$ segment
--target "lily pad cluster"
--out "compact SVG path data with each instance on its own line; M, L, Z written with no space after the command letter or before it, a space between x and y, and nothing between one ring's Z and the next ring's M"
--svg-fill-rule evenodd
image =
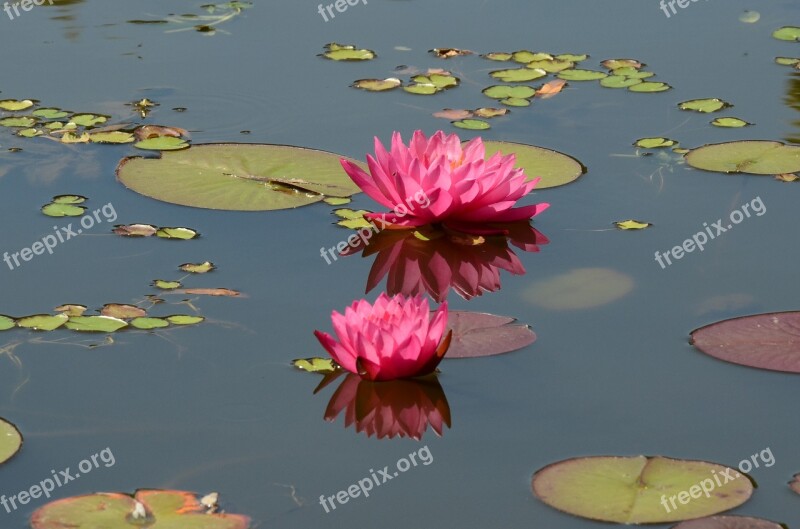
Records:
M5 99L0 101L0 125L14 130L17 137L30 138L41 137L67 144L87 143L104 144L132 144L136 148L146 150L175 150L189 148L188 132L181 128L152 125L139 125L127 123L107 124L111 116L97 113L76 113L54 107L41 107L38 100L30 99ZM141 117L146 117L146 111Z
M110 304L103 307L98 315L85 315L86 306L70 304L57 307L56 314L39 314L15 318L8 316L0 315L0 331L18 328L40 331L53 331L60 328L82 332L100 332L111 333L127 328L146 330L167 327L171 325L190 325L202 322L205 318L198 316L176 314L163 317L156 317L148 316L146 311L138 306L119 304Z
M48 216L55 217L62 217L67 216L74 217L83 215L87 207L79 205L88 199L80 195L58 195L53 197L52 201L41 208L42 213Z

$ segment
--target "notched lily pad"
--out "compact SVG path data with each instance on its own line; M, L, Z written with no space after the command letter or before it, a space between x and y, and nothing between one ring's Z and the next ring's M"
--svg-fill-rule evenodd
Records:
M599 80L609 76L604 72L590 70L576 69L564 70L558 73L558 78L568 81L588 81Z
M32 127L37 123L37 119L32 117L26 116L19 117L7 117L0 120L0 126L8 127L13 128L28 128Z
M685 157L687 163L694 168L710 171L728 173L743 173L765 175L775 175L800 171L800 146L789 145L772 141L753 140L731 142L707 145L691 150Z
M364 49L359 49L354 45L343 45L335 43L330 43L323 47L327 50L318 56L337 61L354 61L371 60L377 56L372 50Z
M675 146L677 142L668 138L658 137L652 138L643 138L638 140L633 144L638 147L649 149L670 147Z
M320 201L327 196L348 197L361 191L341 168L339 155L322 151L289 146L258 144L204 144L181 151L162 152L159 158L128 157L121 161L116 172L118 180L130 189L146 196L167 202L194 207L225 210L258 211L293 208ZM351 160L363 168L364 164Z
M166 239L189 240L199 237L200 234L196 231L192 229L181 227L162 227L157 230L155 234L157 237Z
M131 319L130 326L141 330L149 330L168 327L169 326L169 322L162 318L152 317L139 317L132 320Z
M634 287L634 281L630 276L608 268L578 268L565 273L536 281L524 291L523 296L533 304L551 310L567 310L590 309L614 302L631 292Z
M740 119L735 117L723 117L721 118L717 118L710 123L715 126L719 127L730 128L739 128L753 125L753 124Z
M536 335L528 325L514 324L515 318L483 313L463 311L450 311L445 335L452 330L450 347L444 358L464 358L490 356L502 354L518 350L531 344L536 340Z
M62 313L57 315L51 315L43 314L24 317L17 320L17 326L21 328L26 328L34 330L49 331L55 330L63 325L69 320L69 315Z
M723 516L714 516L695 519L682 522L672 527L671 529L785 529L785 526L765 519L742 516Z
M546 76L548 72L540 68L532 68L524 68L500 70L490 72L490 76L505 82L527 82L541 78Z
M718 98L709 98L707 99L698 99L681 102L678 106L681 110L687 110L705 113L709 113L716 112L725 108L733 107L733 105Z
M71 330L85 332L114 332L128 326L128 323L116 317L104 316L76 316L71 318L65 323L65 327Z
M483 120L473 119L462 119L464 120L453 121L452 125L458 128L466 129L471 130L485 130L491 128L491 125L487 122Z
M197 274L205 274L217 268L211 261L206 261L202 263L187 263L180 265L179 269L185 272Z
M70 112L57 108L39 108L31 113L33 116L45 119L60 119L69 116Z
M672 88L669 84L662 82L644 82L632 85L627 88L628 91L640 93L654 93L666 91Z
M748 478L725 466L703 461L679 460L659 456L651 457L641 456L631 457L593 456L566 460L552 464L537 471L532 478L532 488L534 495L551 507L573 515L596 520L625 524L660 523L691 519L716 514L739 506L750 498L754 487ZM719 487L715 482L715 477L721 481ZM683 500L673 504L677 498Z
M500 100L510 98L526 99L532 97L536 94L536 90L532 87L526 86L494 85L482 90L482 93L488 97Z
M105 123L111 116L96 114L84 113L86 114L75 114L70 118L70 122L74 123L79 126L86 127L93 127L100 124Z
M175 325L194 325L200 323L206 319L200 316L184 315L173 315L167 317L166 320L171 323Z
M611 75L600 80L600 85L604 87L617 89L622 88L627 88L644 82L638 78L632 78L620 75Z
M394 89L402 85L402 81L400 79L391 77L393 78L379 79L363 79L357 80L353 83L352 87L370 91L385 91Z

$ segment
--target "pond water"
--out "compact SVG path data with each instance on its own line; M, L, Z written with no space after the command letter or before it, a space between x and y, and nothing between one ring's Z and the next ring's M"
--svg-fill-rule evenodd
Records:
M136 117L128 103L146 98L158 103L145 122L187 128L194 144L217 142L271 143L312 147L360 159L372 149L372 138L422 129L541 146L576 157L589 171L573 184L535 192L535 200L552 204L534 223L549 240L538 253L515 251L527 274L501 273L502 289L467 301L450 292L450 308L513 316L536 331L536 343L505 356L443 361L439 378L452 421L439 438L430 428L421 439L379 439L323 417L337 382L313 394L320 377L291 368L291 359L325 355L312 330L330 331L330 313L363 296L374 257L345 257L327 265L319 251L348 237L324 203L272 212L213 211L168 204L131 192L114 179L120 158L143 153L127 145L63 144L0 130L0 208L3 224L0 252L16 252L68 222L43 216L37 209L58 194L81 194L93 210L112 203L115 217L14 269L0 268L0 315L49 313L60 304L133 303L158 292L149 285L156 279L180 279L178 264L211 260L218 270L184 280L185 286L236 288L247 297L198 297L160 312L204 315L204 324L156 333L79 334L63 330L44 333L16 329L0 334L0 415L17 425L26 439L22 451L0 469L0 494L12 495L108 447L115 460L53 491L53 498L148 487L219 493L225 511L249 515L257 527L528 527L573 528L602 526L552 509L531 495L531 476L537 469L564 459L592 455L659 455L731 465L769 447L776 463L750 472L758 487L751 500L732 512L797 525L800 499L785 486L799 469L796 375L727 364L701 353L688 342L691 330L735 316L800 309L793 266L800 258L795 232L797 187L766 176L728 175L691 169L673 152L636 157L635 140L665 135L687 148L748 138L800 143L800 72L773 63L776 56L797 56L797 44L771 38L775 28L800 22L800 4L793 0L696 2L667 18L655 0L580 1L462 0L458 3L377 0L351 5L326 22L313 1L257 2L208 36L195 31L168 32L178 26L127 22L201 11L201 1L54 1L9 18L0 11L0 48L4 56L0 98L37 99L42 105L111 115L113 123ZM590 54L585 67L596 70L606 58L635 57L674 89L644 95L575 81L555 97L492 120L490 131L458 130L430 114L443 108L474 108L492 103L479 91L492 83L487 72L504 66L473 55L445 60L427 53L433 47L456 47L481 52L526 50ZM579 269L609 269L633 285L625 296L589 307L564 308L557 294L532 293L533 286ZM395 92L369 93L348 87L355 79L394 76L399 66L447 68L461 79L461 87L430 97ZM663 269L653 258L758 197L765 210ZM327 514L318 499L338 492L426 446L430 459ZM678 111L678 102L711 96L734 103L729 114L755 124L738 130L708 126L715 115ZM110 235L111 224L135 223L196 228L203 236L190 242ZM317 57L328 42L353 43L378 52L371 62L337 62ZM42 497L0 516L2 527L25 528L32 512L46 503ZM649 221L654 227L640 231L617 231L611 223L627 219ZM592 271L587 279L569 276L589 290L610 281ZM376 210L378 206L362 193L348 207ZM761 13L756 24L738 20L747 9ZM178 303L187 296L164 294L167 303ZM365 297L373 300L385 282Z

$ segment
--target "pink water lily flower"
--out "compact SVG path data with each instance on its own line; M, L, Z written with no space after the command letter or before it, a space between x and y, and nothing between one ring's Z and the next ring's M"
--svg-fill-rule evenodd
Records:
M391 298L383 292L372 305L366 300L355 301L343 314L332 311L332 321L338 342L330 334L315 330L315 335L334 360L343 368L367 380L380 381L420 376L432 373L446 353L450 343L450 333L442 340L447 322L447 303L442 303L431 317L427 299L421 296L407 297L399 294Z
M367 155L369 174L350 161L342 159L341 164L349 176L368 196L394 211L387 213L373 213L364 216L371 220L395 227L418 227L426 224L441 223L458 231L475 232L476 225L511 222L533 218L550 206L546 203L515 207L517 201L533 190L540 178L529 180L522 169L514 168L515 154L505 156L498 152L489 159L485 160L485 148L481 138L475 138L463 146L457 134L448 135L440 130L428 139L419 129L406 147L399 132L392 135L391 151L387 151L379 139L375 137L375 156Z

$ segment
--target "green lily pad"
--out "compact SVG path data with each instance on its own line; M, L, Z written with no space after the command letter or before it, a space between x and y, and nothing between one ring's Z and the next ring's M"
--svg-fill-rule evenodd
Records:
M202 263L187 263L180 265L179 269L185 272L197 274L205 274L217 268L211 261L206 261Z
M167 239L190 240L199 237L199 233L196 231L188 228L178 227L162 227L157 230L155 234L158 237Z
M431 84L435 86L438 90L442 90L454 87L458 85L460 81L458 78L451 75L437 74L433 74L429 75L419 75L412 77L412 81L419 84L426 85Z
M63 314L51 315L43 314L28 316L17 320L17 326L21 328L26 328L35 330L50 331L54 330L62 326L68 321L69 315Z
M723 515L700 518L686 521L672 527L671 529L785 529L786 526L781 524L764 519L742 516L727 516Z
M9 117L0 119L0 126L10 127L14 128L15 127L27 128L31 127L37 123L37 120L34 118L26 116L20 117Z
M800 41L800 27L787 26L780 28L773 33L773 37L780 40L789 41Z
M56 311L64 313L70 317L83 315L87 309L87 307L83 305L71 304L64 304L66 305L61 305L55 308Z
M154 329L167 327L169 326L169 322L161 318L151 317L138 317L131 320L130 325L136 329L145 330L150 330Z
M370 91L384 91L396 88L402 85L402 80L395 78L387 78L385 79L363 79L357 80L353 83L352 87Z
M584 168L576 159L556 151L534 146L508 142L492 141L484 141L487 159L495 153L499 151L506 155L514 153L516 157L515 167L523 168L529 180L540 176L540 182L536 185L537 190L565 185L575 180L584 173Z
M334 206L339 206L343 205L348 204L353 200L347 197L328 197L323 199L324 203Z
M473 112L475 116L482 118L491 118L505 115L511 112L507 109L486 107L482 107L474 110Z
M19 111L27 109L33 106L37 101L28 99L22 100L6 99L4 100L0 100L0 110L11 111Z
M775 62L780 65L791 66L796 66L800 65L800 58L778 57L776 57Z
M16 326L16 322L13 318L4 315L0 315L0 331L8 330L13 328Z
M23 438L16 426L4 419L0 418L0 464L4 463L17 454L21 447L23 442Z
M139 489L134 496L117 493L99 493L56 500L41 507L32 514L30 522L32 529L63 529L67 527L74 529L130 529L141 528L164 529L248 529L251 521L246 516L227 513L213 513L197 499L193 493L173 490L147 490Z
M133 134L129 132L119 131L113 131L111 132L99 132L90 134L90 141L96 143L101 143L120 144L131 143L135 141L135 138Z
M290 363L296 368L308 372L326 374L335 372L339 367L332 359L326 358L312 357L314 358L298 359L294 360Z
M637 78L631 78L623 76L617 75L611 75L607 77L600 80L600 85L607 88L626 88L638 84L642 83L642 80Z
M634 59L608 59L601 62L602 66L610 70L616 70L620 68L631 68L635 70L642 68L645 65Z
M367 49L358 49L353 45L342 45L335 43L330 43L325 46L326 50L321 56L336 61L355 61L370 60L376 57L375 52Z
M181 287L183 285L178 281L171 281L158 279L153 281L153 286L160 289L165 290L173 290Z
M527 82L538 79L547 75L547 71L540 68L529 69L531 68L518 68L516 69L509 69L490 72L491 76L504 82Z
M82 216L87 208L81 206L77 206L69 204L50 203L41 208L41 212L46 215L52 217L73 217Z
M100 124L104 123L111 117L106 115L92 114L86 113L84 114L76 114L71 117L70 122L74 123L79 126L86 127L93 127Z
M678 107L682 110L688 110L706 113L710 113L734 106L727 102L717 98L709 98L707 99L699 99L686 101L679 103Z
M482 93L488 97L499 100L508 98L525 99L532 97L536 94L536 90L532 87L526 86L494 85L483 90Z
M717 118L710 123L715 126L719 127L734 128L739 128L752 125L752 123L747 122L738 118L732 117L725 117L721 118Z
M69 116L70 114L69 112L56 108L41 108L32 112L33 116L45 119L60 119Z
M485 130L491 128L491 125L487 122L483 120L473 119L465 119L451 122L453 126L464 129L473 130Z
M504 52L490 52L492 53L483 54L482 57L490 60L499 61L508 61L512 59L512 54Z
M114 332L120 329L127 327L128 323L123 320L114 317L106 316L76 316L71 318L65 323L65 327L71 330L83 332Z
M327 196L348 197L361 191L342 170L339 155L321 151L289 146L253 144L208 144L194 146L187 150L162 153L160 158L129 157L122 160L116 170L118 180L127 187L146 196L171 203L195 207L225 210L258 211L293 208L320 201Z
M533 61L553 59L553 56L547 53L538 52L534 52L526 50L521 50L513 53L512 58L515 62L528 64Z
M134 147L143 150L171 151L187 149L190 145L188 141L182 138L171 136L155 136L155 137L144 139L134 144Z
M617 301L632 291L634 286L634 282L631 277L615 270L604 268L578 268L568 272L537 281L524 290L523 297L537 306L551 310L570 310L591 309Z
M569 68L574 68L575 64L574 62L565 60L548 59L546 60L532 61L526 65L526 68L536 69L540 69L548 73L556 73Z
M374 227L372 223L363 216L370 211L364 210L355 210L348 208L340 208L333 211L333 214L342 219L336 223L337 225L355 230L363 228L368 228L372 229Z
M659 137L653 138L643 138L638 140L633 144L638 147L649 149L670 147L676 145L676 141L667 138Z
M504 99L499 102L504 105L518 107L526 107L531 105L531 100L511 97Z
M546 504L563 512L595 520L626 524L659 523L685 520L711 515L737 507L749 499L754 487L747 477L725 466L703 461L679 460L659 456L653 457L640 456L630 457L596 456L565 460L545 467L534 474L532 481L533 493ZM722 482L718 486L714 478Z
M728 173L743 173L765 175L773 175L800 172L800 146L786 145L781 142L753 140L751 141L740 141L707 145L693 150L685 155L686 162L692 167L708 171Z
M67 194L61 195L54 196L52 202L56 204L80 204L86 201L88 198L80 195L72 195Z
M414 83L403 87L403 90L409 93L419 95L432 95L440 91L438 87L431 83Z
M558 73L557 77L564 80L571 81L588 81L599 80L609 76L604 72L590 70L576 69L571 70L564 70Z
M649 78L655 75L653 72L641 71L633 67L623 67L612 70L612 75L617 76L623 76L629 78L638 79L642 79Z
M565 60L570 61L575 63L584 61L589 58L589 54L561 54L554 57L554 59L559 60Z
M167 317L166 320L173 324L178 325L192 325L200 323L206 319L200 316L184 315L173 315Z
M661 82L642 82L642 83L633 85L627 88L630 92L644 93L653 93L666 91L672 88L669 84Z
M17 132L17 136L29 138L40 136L44 133L42 131L34 128L27 128L21 130Z

